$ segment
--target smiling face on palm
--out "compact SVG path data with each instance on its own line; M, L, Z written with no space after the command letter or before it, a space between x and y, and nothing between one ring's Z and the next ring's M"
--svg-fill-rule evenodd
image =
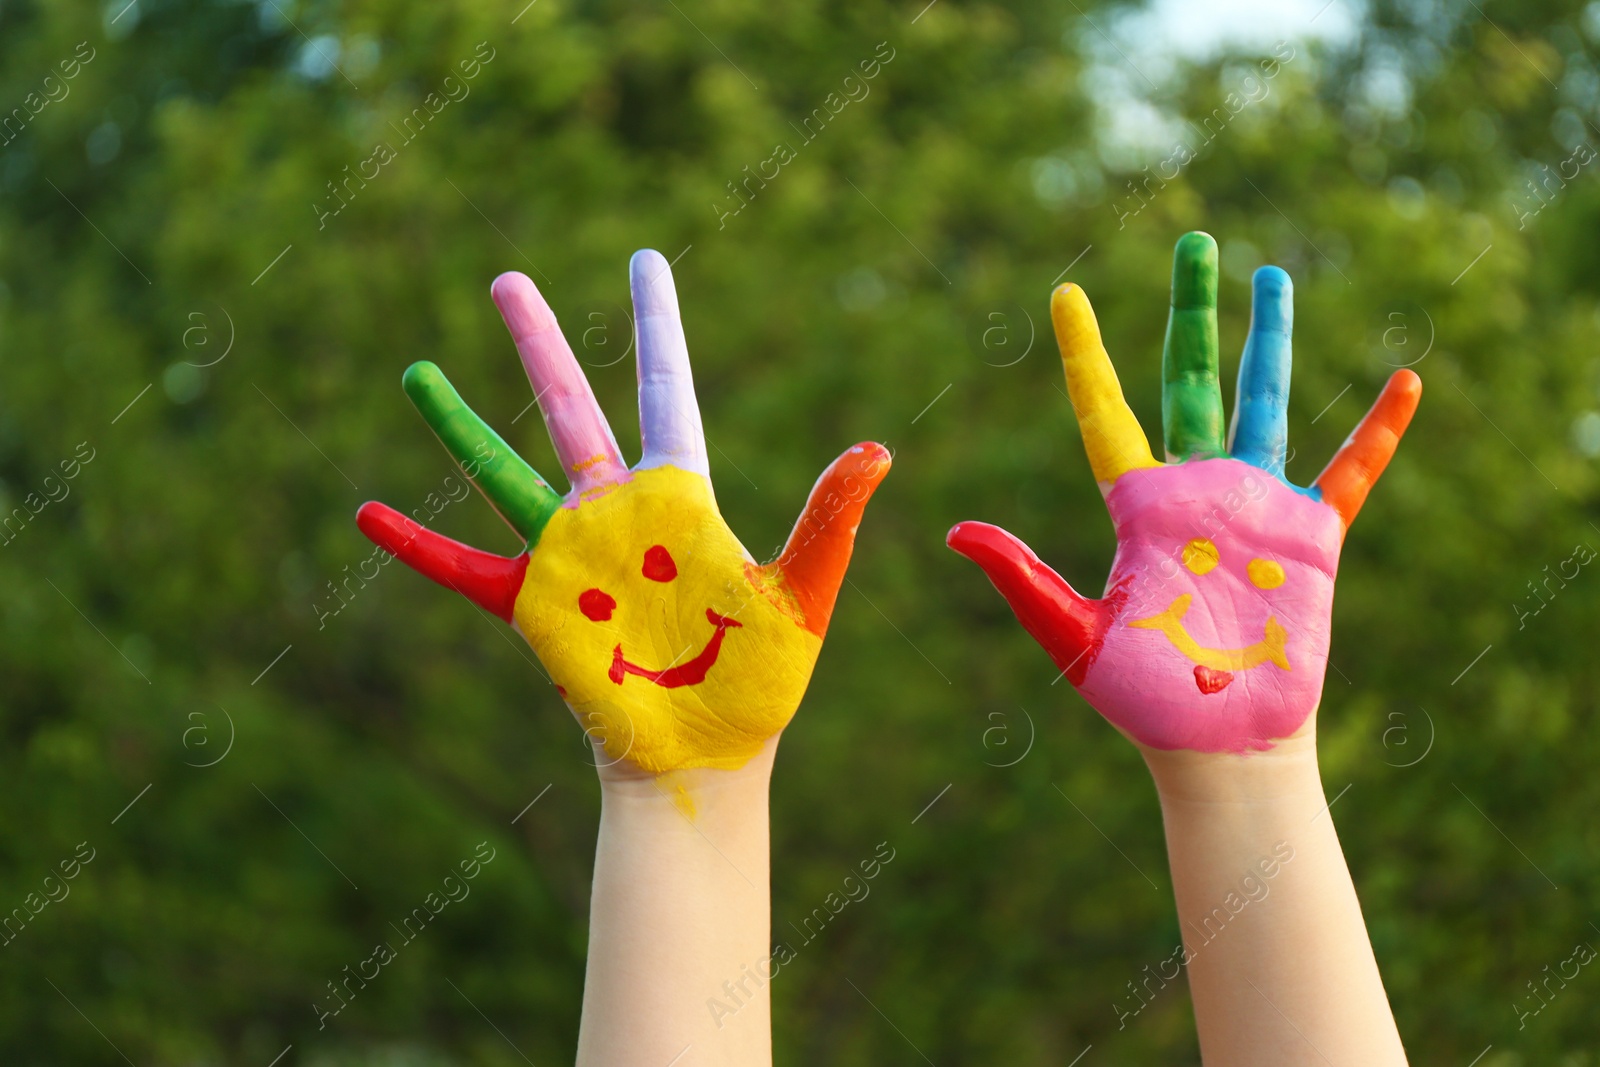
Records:
M1094 707L1120 709L1123 728L1137 737L1161 737L1167 746L1206 750L1265 747L1265 740L1291 735L1318 702L1329 648L1328 628L1341 529L1335 510L1291 489L1264 471L1238 460L1219 458L1127 472L1106 496L1119 544L1103 604L1108 616L1101 646L1077 686Z
M776 574L755 565L716 511L706 479L675 467L636 471L624 489L555 513L531 558L512 616L582 725L605 746L609 758L673 765L690 759L691 749L703 760L750 752L789 722L823 641L809 629Z
M1252 322L1241 364L1233 427L1224 424L1218 375L1215 242L1198 232L1180 239L1174 258L1172 306L1163 361L1163 409L1167 463L1157 461L1124 398L1082 289L1067 284L1054 293L1051 310L1071 395L1093 471L1116 529L1118 549L1102 599L1084 599L1014 536L982 523L961 523L949 533L949 545L980 564L1031 633L1088 701L1124 732L1151 749L1238 752L1263 749L1299 730L1317 707L1326 666L1334 582L1342 536L1396 447L1420 396L1420 382L1410 370L1394 374L1369 414L1311 488L1294 487L1284 477L1293 293L1286 274L1274 267L1257 271Z
M723 521L712 493L704 441L670 269L658 252L636 254L631 265L638 343L642 460L630 470L548 306L530 280L517 273L498 277L491 292L518 347L571 490L561 496L464 404L433 363L413 364L402 379L407 393L446 448L526 545L522 554L506 558L467 547L429 531L380 503L363 505L357 523L378 546L516 626L537 653L557 691L609 758L652 774L696 767L738 767L793 717L816 660L866 501L889 468L888 452L877 444L859 444L842 454L821 476L783 553L769 564L757 564Z

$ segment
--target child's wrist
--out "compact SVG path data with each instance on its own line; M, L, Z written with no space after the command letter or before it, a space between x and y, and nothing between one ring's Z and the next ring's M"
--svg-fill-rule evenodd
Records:
M603 798L606 804L626 808L639 807L656 808L668 802L688 814L711 808L739 811L755 807L765 813L777 741L775 737L768 740L758 752L745 763L735 768L691 768L656 774L646 772L625 761L609 761L600 747L595 747Z
M1140 746L1163 804L1224 804L1254 806L1306 800L1309 795L1322 796L1323 790L1318 763L1313 719L1307 728L1292 737L1276 741L1271 749L1240 754L1157 750Z

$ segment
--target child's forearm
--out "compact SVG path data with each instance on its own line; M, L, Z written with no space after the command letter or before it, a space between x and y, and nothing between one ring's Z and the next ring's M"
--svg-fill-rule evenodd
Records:
M1206 1064L1325 1067L1328 1063L1386 1067L1406 1062L1320 779L1313 733L1279 743L1272 751L1246 756L1146 751L1161 798L1170 861L1202 1051Z
M603 775L603 805L594 876L587 970L577 1067L636 1067L641 1064L681 1067L763 1067L771 1063L770 1005L763 963L770 955L768 785L776 739L755 759L738 771L696 770L655 777Z

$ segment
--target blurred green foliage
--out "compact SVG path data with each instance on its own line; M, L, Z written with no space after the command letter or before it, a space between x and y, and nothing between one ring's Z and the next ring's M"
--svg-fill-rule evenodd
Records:
M943 530L965 517L1005 523L1082 588L1097 591L1113 542L1072 421L1046 320L1048 288L1066 270L1090 292L1133 409L1158 432L1158 360L1173 239L1201 227L1223 243L1222 336L1230 376L1248 323L1248 272L1269 260L1290 270L1298 292L1290 477L1309 483L1395 365L1415 361L1427 390L1414 427L1346 542L1322 732L1326 780L1400 1026L1420 1064L1582 1064L1599 1062L1591 968L1519 1030L1515 1005L1582 940L1597 943L1596 574L1539 586L1581 544L1600 548L1595 458L1600 452L1600 190L1591 167L1559 169L1600 124L1600 19L1582 5L1435 3L1376 3L1348 49L1308 46L1134 215L1129 185L1171 155L1172 135L1131 146L1106 120L1129 83L1162 114L1203 122L1262 57L1229 56L1134 78L1102 34L1118 13L1099 4L667 2L21 2L0 0L0 105L31 117L0 149L0 511L39 510L0 546L0 908L19 906L85 841L95 858L0 951L0 1060L24 1064L240 1064L378 1064L569 1062L576 1037L596 791L581 734L510 631L398 566L342 602L330 591L372 554L350 519L364 498L416 509L453 471L397 387L406 363L428 357L542 470L555 467L486 285L507 268L532 274L562 317L626 452L638 449L626 319L628 255L648 245L674 259L721 506L756 555L777 547L819 468L849 442L876 437L896 449L896 468L873 504L811 693L783 744L774 796L776 938L886 840L897 859L774 983L778 1064L917 1063L1021 1064L1175 1063L1198 1060L1186 994L1171 988L1120 1031L1114 1003L1178 942L1156 801L1138 756L1056 677L979 572L942 548ZM325 1030L310 1005L483 840L499 858ZM894 56L811 142L796 127L886 42ZM435 528L488 548L514 546L476 499L443 509ZM483 42L494 57L408 141L402 124ZM316 207L383 142L395 155L326 219ZM782 143L796 154L736 215L730 190ZM59 81L81 41L94 57Z

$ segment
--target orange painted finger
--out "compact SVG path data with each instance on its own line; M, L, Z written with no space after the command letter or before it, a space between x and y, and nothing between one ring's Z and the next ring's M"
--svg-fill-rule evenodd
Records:
M1314 483L1324 501L1340 513L1345 529L1351 525L1371 489L1390 461L1419 403L1422 388L1419 376L1409 369L1401 369L1392 375L1376 402Z
M781 573L797 601L805 628L820 637L824 634L853 550L856 532L868 500L890 469L891 457L886 447L869 441L853 447L835 460L820 476L780 556L771 566Z

